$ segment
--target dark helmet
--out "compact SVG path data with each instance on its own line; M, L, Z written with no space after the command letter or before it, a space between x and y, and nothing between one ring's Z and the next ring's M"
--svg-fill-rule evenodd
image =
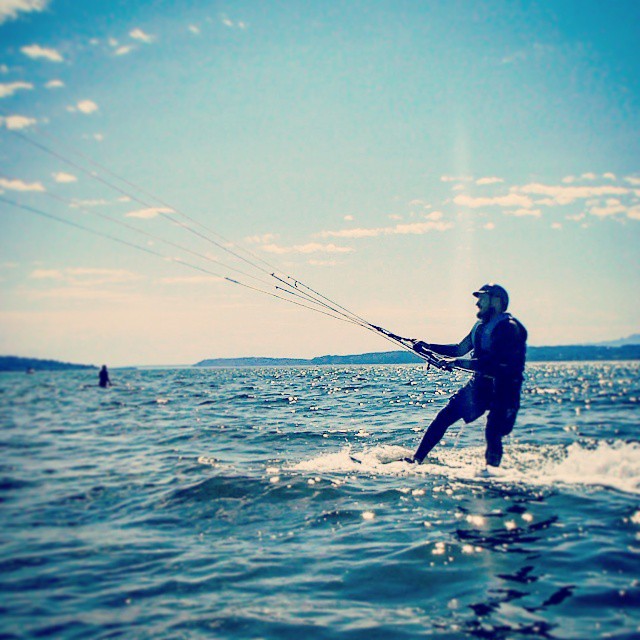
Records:
M502 306L504 312L508 307L509 301L509 297L507 291L501 286L497 284L489 283L479 288L477 291L473 292L474 296L478 297L482 294L487 294L493 297L497 297L500 299Z

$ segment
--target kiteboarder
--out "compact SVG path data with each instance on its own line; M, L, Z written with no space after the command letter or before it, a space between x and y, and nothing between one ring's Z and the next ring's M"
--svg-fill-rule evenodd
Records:
M449 426L461 418L467 423L474 421L488 411L485 433L486 441L485 457L487 465L496 467L500 465L503 453L502 439L512 431L520 404L520 398L525 362L527 331L523 325L507 311L509 300L507 291L499 284L485 284L475 292L478 321L467 336L458 344L444 345L415 341L413 348L418 353L432 352L455 359L447 362L453 367L457 366L475 372L470 381L450 398L449 402L438 414L427 429L415 454L406 462L421 463L443 436ZM472 352L471 358L460 357Z

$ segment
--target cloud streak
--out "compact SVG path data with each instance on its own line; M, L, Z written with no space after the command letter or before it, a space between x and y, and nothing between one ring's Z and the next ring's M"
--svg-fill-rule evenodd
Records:
M32 90L34 86L30 83L19 81L18 82L8 83L4 84L0 83L0 98L5 98L14 95L17 91L22 90Z
M36 44L25 46L20 49L23 54L32 59L44 59L58 63L63 62L63 57L57 50L49 48L42 47Z
M360 228L346 229L334 231L323 231L316 235L323 238L366 238L393 235L422 235L430 232L437 231L441 232L449 230L453 227L452 223L436 219L421 222L407 223L400 223L394 226L370 228Z
M50 0L2 0L0 3L0 25L7 21L16 19L20 13L41 12L48 6Z
M21 192L45 192L46 190L44 186L40 182L28 183L18 179L12 179L0 178L0 189Z
M4 126L7 130L19 130L27 128L33 125L37 124L37 120L26 116L18 115L12 115L5 117L0 117L0 126Z

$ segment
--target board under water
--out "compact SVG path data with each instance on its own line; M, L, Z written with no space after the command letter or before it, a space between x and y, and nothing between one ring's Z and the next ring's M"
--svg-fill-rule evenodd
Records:
M529 366L520 416L497 475L484 478L483 422L453 427L422 466L392 459L414 451L428 422L465 377L414 367L321 367L264 369L111 371L114 388L98 389L95 372L4 374L0 380L2 545L2 637L109 638L283 638L371 640L375 638L562 638L637 637L640 626L640 591L637 568L640 555L640 447L638 443L640 367L637 363Z

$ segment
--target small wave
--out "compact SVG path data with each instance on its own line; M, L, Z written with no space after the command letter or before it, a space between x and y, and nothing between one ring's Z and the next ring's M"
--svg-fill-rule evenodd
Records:
M585 447L578 443L571 444L566 450L566 457L559 462L553 461L539 470L539 474L548 482L560 482L568 484L575 484L610 487L622 491L632 493L640 493L640 445L636 443L628 443L620 442L613 444L599 442L596 448Z
M523 445L512 447L502 468L487 471L484 467L484 452L482 447L443 449L420 465L409 465L400 458L412 455L413 450L400 446L388 445L375 446L355 453L350 446L300 462L290 467L292 471L320 473L338 472L347 473L369 473L379 475L403 475L410 474L446 476L453 479L527 484L537 486L546 486L558 484L607 487L625 492L640 494L640 444L619 442L614 444L601 442L594 448L575 443L566 447L561 445L538 447Z

